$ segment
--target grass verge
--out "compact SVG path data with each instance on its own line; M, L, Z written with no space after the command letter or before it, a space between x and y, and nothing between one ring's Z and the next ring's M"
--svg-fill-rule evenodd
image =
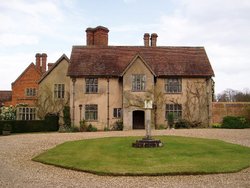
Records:
M43 163L76 170L88 172L101 175L146 175L150 176L161 175L187 175L204 174L225 173L236 172L241 170L250 166L250 148L217 140L185 137L171 136L160 136L155 139L159 139L163 142L164 146L160 148L134 148L130 146L136 139L140 139L140 137L134 137L104 138L66 142L37 156L33 160Z

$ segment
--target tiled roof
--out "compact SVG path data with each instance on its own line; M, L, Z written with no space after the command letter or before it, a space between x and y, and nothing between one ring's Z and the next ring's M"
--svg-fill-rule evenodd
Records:
M4 90L0 91L0 103L7 101L11 101L12 97L12 91L2 91Z
M202 77L206 77L215 76L206 53L204 47L150 47L128 46L105 46L107 47L99 46L73 46L70 61L70 65L68 71L68 75L73 77L90 76L121 76L123 72L129 64L135 57L139 55L150 67L156 76L181 76Z

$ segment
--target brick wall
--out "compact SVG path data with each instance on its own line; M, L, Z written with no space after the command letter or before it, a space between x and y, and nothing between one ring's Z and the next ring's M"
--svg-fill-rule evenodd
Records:
M37 95L35 96L26 96L26 88L35 88L37 93L38 89L38 81L41 77L41 73L40 72L36 70L36 68L34 64L31 64L20 76L12 85L12 100L11 104L14 105L21 103L29 104L30 106L35 105L35 103L37 99Z
M228 116L245 116L246 114L246 109L249 108L250 108L250 102L213 102L212 105L212 122L215 123L221 123L223 119L223 117Z

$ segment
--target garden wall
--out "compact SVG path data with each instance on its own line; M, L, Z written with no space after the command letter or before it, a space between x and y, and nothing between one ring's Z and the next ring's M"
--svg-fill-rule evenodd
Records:
M213 102L212 105L212 123L221 123L223 119L223 117L228 116L246 116L248 115L247 112L248 111L250 110L250 102Z

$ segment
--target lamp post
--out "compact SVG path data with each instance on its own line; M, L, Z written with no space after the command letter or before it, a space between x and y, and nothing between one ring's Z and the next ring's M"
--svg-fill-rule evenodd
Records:
M80 122L81 120L82 108L82 104L79 104L80 116Z

